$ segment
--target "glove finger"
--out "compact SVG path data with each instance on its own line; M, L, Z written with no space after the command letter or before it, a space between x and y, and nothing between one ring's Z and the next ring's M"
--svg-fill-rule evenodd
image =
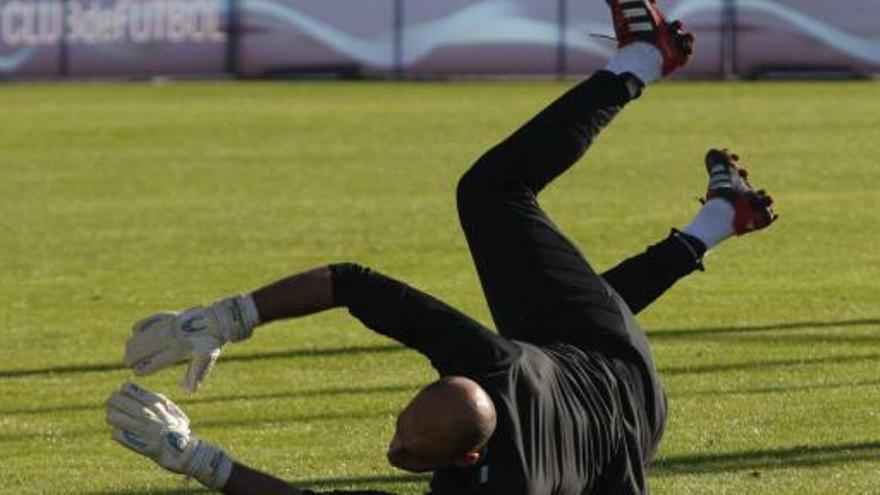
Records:
M132 367L134 373L139 376L148 375L173 365L186 359L187 352L181 349L177 346L168 347L156 354L145 358L135 363Z
M141 437L145 437L147 427L143 421L134 418L114 407L107 407L105 419L110 426L123 429Z
M125 384L130 386L131 393L136 395L138 401L146 404L148 409L152 413L165 425L172 425L189 430L189 416L179 407L167 397L161 394L150 391L133 383L129 383Z
M173 427L181 431L190 432L190 420L182 410L164 395L152 392L131 382L127 382L123 386L121 392L116 393L108 400L107 421L112 424L140 436L149 437L152 429Z
M137 363L148 359L163 351L167 347L167 343L164 339L152 334L141 334L131 337L126 344L125 353L123 361L125 365L130 368L134 368Z
M175 425L180 426L184 424L188 430L190 421L187 415L172 401L163 394L152 392L130 381L123 385L123 390L127 395L131 395L138 402L146 406L151 414L165 425Z
M154 412L150 411L148 406L137 399L123 392L117 392L112 394L106 403L108 410L114 409L134 419L144 423L148 421L155 421L159 419Z
M195 352L191 361L185 377L181 385L184 390L193 393L197 391L201 382L204 380L213 367L221 352L221 348L216 348L208 352Z
M125 366L132 367L137 363L161 352L173 339L172 335L175 315L168 313L164 313L150 317L136 324L133 329L132 336L127 340L124 360Z
M142 437L132 432L116 426L111 432L111 437L120 444L133 451L142 455L149 455L150 449L148 442Z
M165 401L167 402L157 404L155 408L157 414L165 425L173 426L177 431L185 431L188 435L190 432L190 420L188 417L177 405L170 401Z
M152 410L156 404L172 403L171 401L161 394L155 393L147 389L132 382L127 382L122 386L121 393L122 395L148 408L154 413Z

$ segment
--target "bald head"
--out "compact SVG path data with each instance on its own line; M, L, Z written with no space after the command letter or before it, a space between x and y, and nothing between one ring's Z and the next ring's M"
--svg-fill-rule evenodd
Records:
M464 452L468 450L485 446L494 431L496 424L496 411L493 403L483 388L474 381L464 377L455 376L443 378L425 387L414 401L422 401L425 407L434 411L430 416L440 416L446 419L439 424L446 423L449 436L456 439L457 450Z
M496 411L491 398L479 384L465 377L455 376L442 378L422 389L398 417L397 430L388 451L389 461L395 466L412 471L428 471L455 465L463 466L475 463L479 458L480 452L490 439L496 427Z

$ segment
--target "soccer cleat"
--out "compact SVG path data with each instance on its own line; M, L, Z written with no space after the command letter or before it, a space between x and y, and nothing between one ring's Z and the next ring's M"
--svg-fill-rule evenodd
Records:
M655 0L605 0L611 9L615 32L619 48L635 42L646 42L655 46L663 56L663 76L667 75L676 69L686 64L693 50L694 36L690 33L684 31L680 21L668 22L663 14L655 4Z
M707 154L705 160L706 166L709 176L709 183L705 201L715 198L721 198L729 202L734 208L734 214L733 227L737 235L740 235L765 228L775 221L779 217L772 208L773 200L764 190L754 190L748 180L748 174L746 170L738 167L739 157L725 149L711 149Z

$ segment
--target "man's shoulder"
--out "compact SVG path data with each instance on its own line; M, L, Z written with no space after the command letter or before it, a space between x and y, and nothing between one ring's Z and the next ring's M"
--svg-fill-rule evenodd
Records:
M503 448L495 440L490 446L490 450L486 452L482 462L476 466L465 468L449 468L436 471L431 482L431 495L523 495L527 493L527 483L520 468L522 462L514 462L514 456L512 450Z
M441 470L435 471L431 483L431 490L429 495L452 495L456 494L465 495L477 495L485 492L480 491L481 487L477 475L478 468L446 468Z

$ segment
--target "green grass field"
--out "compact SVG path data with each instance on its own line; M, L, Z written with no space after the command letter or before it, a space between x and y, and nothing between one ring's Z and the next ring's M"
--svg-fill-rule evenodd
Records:
M358 261L424 288L489 325L489 318L457 221L453 198L457 178L479 154L565 88L559 83L324 83L39 84L0 86L0 229L0 494L180 494L200 491L111 442L104 421L103 400L130 375L121 365L123 345L132 322L157 310L183 308L257 286L294 271L333 261ZM580 164L543 194L546 208L600 269L608 267L688 221L706 184L701 159L708 146L726 145L740 152L755 181L774 193L782 219L767 232L728 242L709 255L706 273L691 275L642 316L670 395L671 419L659 459L650 476L656 494L880 494L880 237L876 216L880 210L880 85L873 83L672 83L655 87L621 116ZM396 412L433 373L423 358L365 330L341 311L261 329L253 340L228 348L202 392L188 397L177 388L182 367L140 381L178 400L194 421L198 436L221 446L240 461L315 488L378 488L420 494L426 480L393 470L383 459Z

